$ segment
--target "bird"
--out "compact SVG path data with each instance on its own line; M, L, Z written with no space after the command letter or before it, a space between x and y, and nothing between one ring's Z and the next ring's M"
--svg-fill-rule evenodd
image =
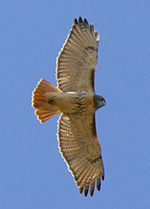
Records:
M103 106L105 106L106 102L104 98L96 94L94 88L94 79L98 56L98 46L100 38L99 33L94 28L93 24L88 23L87 19L79 17L78 19L75 18L69 34L63 46L58 55L56 63L56 71L57 87L56 87L44 79L41 79L38 83L32 94L32 106L36 109L35 112L38 120L42 123L58 114L61 114L58 120L58 124L57 139L58 137L59 150L67 165L69 170L74 178L80 194L83 192L86 197L89 191L89 193L92 198L95 186L96 183L97 190L100 191L101 184L101 180L104 180L104 169L100 144L97 135L96 129L95 114L96 110Z

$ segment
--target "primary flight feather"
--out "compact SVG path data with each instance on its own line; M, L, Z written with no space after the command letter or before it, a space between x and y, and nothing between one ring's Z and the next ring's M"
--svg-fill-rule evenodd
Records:
M97 58L99 38L98 32L94 30L94 26L91 24L89 25L86 19L82 20L81 16L79 19L75 19L72 27L66 41L61 50L57 59L57 65L56 74L58 86L57 88L42 78L33 92L32 101L32 106L36 109L35 113L40 121L42 123L61 112L61 115L58 121L58 133L57 133L60 151L67 164L69 169L74 177L74 178L81 194L84 189L84 195L87 196L89 190L91 196L93 196L94 189L96 181L98 191L100 190L101 180L104 180L104 171L100 145L96 134L95 117L95 113L97 109L105 105L105 101L103 97L95 94L94 87L94 76L97 63Z

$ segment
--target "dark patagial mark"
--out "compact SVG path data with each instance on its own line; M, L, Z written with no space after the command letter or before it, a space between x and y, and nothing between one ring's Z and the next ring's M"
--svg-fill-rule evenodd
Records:
M91 80L91 85L93 89L94 92L94 80L95 72L94 68L91 72L90 78Z
M95 119L95 115L93 115L91 126L91 129L94 136L96 136L96 130Z

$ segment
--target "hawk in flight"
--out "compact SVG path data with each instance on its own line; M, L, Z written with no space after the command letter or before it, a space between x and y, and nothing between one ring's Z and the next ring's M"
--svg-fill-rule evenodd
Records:
M47 81L43 79L40 80L33 92L32 101L32 106L36 109L35 113L40 121L42 123L56 115L61 113L58 123L58 133L57 133L59 144L60 153L66 162L69 170L72 174L81 194L84 189L84 194L86 197L89 192L92 197L96 181L97 190L100 191L101 180L104 180L104 171L99 141L96 134L95 117L95 113L97 109L105 105L105 99L101 96L95 94L94 87L94 76L97 63L98 50L99 36L98 32L94 30L94 26L91 24L89 25L86 19L82 20L80 16L79 19L74 19L74 23L65 43L62 48L57 59L56 75L58 87L55 87Z

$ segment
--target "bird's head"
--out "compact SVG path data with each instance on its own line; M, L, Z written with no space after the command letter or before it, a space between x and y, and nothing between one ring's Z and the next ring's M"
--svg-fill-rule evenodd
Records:
M99 108L106 105L106 101L105 100L102 96L96 95L94 95L94 101L96 109L100 109Z

